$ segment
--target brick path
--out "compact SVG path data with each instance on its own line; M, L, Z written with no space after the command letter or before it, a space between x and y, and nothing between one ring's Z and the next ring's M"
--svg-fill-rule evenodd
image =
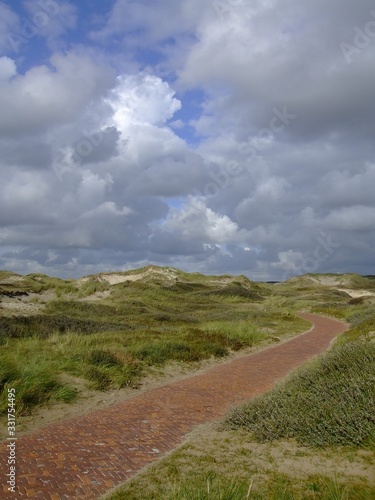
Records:
M271 388L275 381L285 376L290 371L326 349L335 336L347 328L342 322L303 312L302 317L314 323L313 329L288 341L209 369L203 373L144 393L105 409L49 426L19 438L16 443L17 463L17 493L8 493L5 475L8 471L6 442L0 445L0 498L37 498L45 500L80 499L96 499L107 491L123 482L143 467L179 445L186 434L199 424L223 417L232 406L255 396Z

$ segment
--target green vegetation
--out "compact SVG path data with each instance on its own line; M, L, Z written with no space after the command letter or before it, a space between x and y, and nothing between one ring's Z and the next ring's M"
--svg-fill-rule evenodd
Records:
M295 438L299 443L316 446L339 445L364 445L375 444L375 343L358 341L347 343L326 353L316 361L295 372L283 383L273 390L245 405L232 411L225 421L230 428L242 427L250 431L257 440L271 440L285 438Z
M65 374L85 380L89 388L100 390L125 387L138 387L144 377L156 366L161 368L171 362L189 364L212 358L222 358L234 351L279 340L284 335L295 334L306 329L307 323L280 307L272 309L266 306L270 293L267 287L253 283L245 277L192 275L168 268L151 268L116 274L117 279L130 274L140 277L139 281L126 281L111 285L106 280L106 275L91 276L82 280L62 280L38 274L23 277L12 273L0 273L0 287L8 283L15 296L3 295L0 311L0 363L6 372L0 382L1 389L16 385L20 394L24 392L23 403L16 408L20 414L26 413L39 405L64 399L71 400L76 392L70 382L62 383ZM21 308L30 305L35 307L34 314L28 314ZM1 399L0 413L5 411L5 402ZM6 308L9 303L17 308Z
M314 498L327 500L346 499L369 500L374 497L375 485L369 481L375 462L374 456L370 456L368 452L358 452L352 448L326 449L314 449L298 446L292 441L278 441L271 443L259 444L252 441L248 432L241 429L235 431L219 430L211 425L206 425L191 436L187 442L169 455L146 469L109 496L110 500L115 500L216 499L288 499L298 500ZM357 477L358 470L363 471Z
M0 295L7 295L11 296L21 294L38 293L49 290L54 290L57 295L72 293L77 292L77 287L74 280L64 280L36 273L25 276L6 271L0 271Z
M321 284L327 276L309 275L291 280L283 284L269 285L270 294L265 296L261 308L263 314L269 313L268 325L272 327L275 316L287 318L291 311L302 309L344 319L350 323L350 329L340 336L331 350L294 372L271 391L232 411L216 430L205 440L204 431L164 459L130 481L111 496L111 500L164 499L207 499L211 498L242 499L354 499L363 500L375 498L375 485L363 477L356 477L356 473L340 472L341 463L360 464L359 470L373 471L375 463L375 341L375 296L352 297L344 289L373 291L375 281L354 275L330 275L331 286ZM282 471L286 460L288 472ZM305 462L309 472L303 472L304 466ZM332 286L333 277L337 282L337 286ZM267 332L267 320L262 326Z
M111 500L249 500L301 500L311 498L316 498L320 500L370 500L374 498L375 488L359 484L355 485L341 484L336 479L328 479L321 475L308 478L303 481L299 481L297 485L287 474L271 473L267 478L263 477L261 484L250 478L246 481L240 478L220 477L215 477L215 474L210 473L206 476L192 479L187 477L183 481L152 488L153 492L148 494L138 488L150 486L143 482L141 477L138 481L132 481L128 487L111 496ZM194 469L194 473L199 472Z
M225 425L231 428L241 427L250 431L256 440L270 440L284 438L294 438L303 444L315 446L344 445L375 445L375 345L374 341L375 321L374 296L362 297L360 301L354 301L343 292L315 286L309 287L308 292L316 298L310 300L310 311L346 319L351 326L336 342L333 349L295 372L270 392L233 411L226 420ZM348 282L352 285L365 285L372 280L349 274ZM293 286L302 282L305 288L307 277L291 279ZM330 303L323 302L321 297L330 295ZM335 278L342 281L343 277Z
M33 357L35 364L25 364L17 362L18 356L23 354L22 350L18 352L4 354L1 356L0 369L0 386L2 390L0 398L0 413L5 413L7 410L7 392L6 388L15 388L17 396L17 410L19 414L27 414L35 407L49 401L70 402L76 398L76 392L71 388L64 384L62 384L54 374L53 371L41 354L35 353Z
M190 274L174 269L150 266L136 271L91 276L81 280L62 280L38 274L23 276L0 271L0 415L6 412L6 388L16 388L18 414L28 414L39 406L56 402L70 402L77 398L77 391L70 380L78 378L95 390L107 390L113 387L138 387L146 375L173 362L196 367L198 362L214 357L220 359L232 352L258 345L266 345L305 330L309 324L295 315L296 311L305 310L344 319L350 323L350 329L340 337L330 351L293 373L270 392L233 411L207 441L199 438L195 444L187 444L130 482L110 498L117 499L296 499L369 499L375 497L375 489L364 479L331 474L333 458L338 464L344 455L347 461L360 463L363 470L374 465L375 431L374 405L375 369L375 294L375 280L355 275L307 275L273 285L253 283L244 276L205 276L198 273ZM286 457L295 464L307 458L327 465L327 473L322 465L301 476L281 469ZM129 275L133 280L120 281Z

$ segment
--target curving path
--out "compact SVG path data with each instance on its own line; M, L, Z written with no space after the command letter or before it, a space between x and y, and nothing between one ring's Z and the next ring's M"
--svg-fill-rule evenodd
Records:
M314 326L310 330L287 341L207 370L203 373L147 392L110 407L60 423L51 425L18 439L16 443L17 466L16 493L7 492L6 480L8 450L3 442L0 447L0 498L39 498L44 500L81 499L94 499L128 479L143 467L178 446L186 434L199 424L223 417L231 407L266 391L278 380L310 358L323 352L337 335L348 328L344 322L302 312L300 316L312 322Z

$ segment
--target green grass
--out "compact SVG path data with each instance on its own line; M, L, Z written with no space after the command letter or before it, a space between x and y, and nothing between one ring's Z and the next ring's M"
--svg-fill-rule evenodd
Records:
M252 335L260 335L266 332L268 336L288 333L288 320L293 324L291 312L302 308L350 321L351 328L338 339L330 351L295 372L272 391L233 411L224 421L215 443L199 442L192 445L189 442L166 458L129 482L111 496L111 500L164 499L214 499L218 498L239 499L297 499L314 498L327 500L346 499L370 500L375 497L375 487L361 480L336 476L334 467L308 476L279 473L274 457L258 450L254 453L239 448L253 442L255 446L269 446L273 450L283 438L292 443L297 442L303 443L295 456L317 456L326 452L330 460L339 460L346 453L352 457L365 448L373 457L375 422L375 346L374 342L375 322L373 299L353 302L346 294L318 286L310 286L306 283L298 286L283 285L272 288L271 295L266 296L260 307L252 309L252 323L239 319L226 322L222 319L200 324L200 328L229 337L235 335L238 341L251 343ZM258 462L263 459L267 465L266 470ZM369 468L373 466L373 459L369 461ZM258 440L266 443L257 445ZM364 283L359 279L358 286Z
M80 283L35 274L25 277L28 288L31 281L42 290L55 291L55 299L42 303L43 295L32 296L33 304L38 299L38 314L27 316L8 313L0 318L0 363L6 365L8 357L17 353L24 369L41 370L39 392L45 394L38 399L30 396L30 409L27 408L28 394L33 391L22 375L18 377L19 390L25 385L25 403L19 406L19 412L25 412L52 399L62 390L58 383L60 376L65 373L86 380L89 387L99 390L128 386L137 387L154 366L162 367L171 362L190 364L213 357L220 358L227 356L232 351L272 341L282 336L303 331L309 324L294 316L284 312L267 310L258 299L264 289L241 276L235 280L229 277L209 277L180 273L185 281L174 283L167 282L156 283L154 278L147 281L127 282L111 286L101 282L95 277L86 282ZM108 290L106 298L99 300L84 300L89 294ZM57 385L54 389L49 380L55 380ZM22 291L22 283L16 286ZM270 293L265 291L265 298Z
M253 324L242 319L235 321L208 321L192 325L179 317L167 322L160 312L152 321L148 318L149 329L141 321L137 326L132 320L132 328L124 323L130 319L118 313L118 324L114 323L116 316L111 305L94 308L94 304L68 303L58 304L58 310L70 316L52 314L43 316L6 318L2 320L3 331L2 344L0 348L0 366L7 366L9 357L16 356L22 360L22 367L36 369L42 365L41 387L45 383L47 395L51 393L51 388L45 374L49 372L50 378L56 379L56 374L65 373L85 379L90 387L100 390L105 390L111 387L138 386L142 377L146 375L154 365L163 366L170 362L192 363L212 357L220 358L227 356L229 352L268 341L268 334L259 332L262 324L269 325L268 316L258 315ZM33 390L27 383L24 375L20 374L17 379L19 384L24 384L26 393ZM305 323L296 318L292 325L295 330L303 330ZM85 320L92 308L97 317ZM47 396L39 398L37 404L43 404L48 400ZM22 412L26 411L27 396L24 403L18 409ZM33 402L30 406L35 406L35 398L31 398ZM242 311L238 311L239 317L243 317ZM56 303L50 307L55 311ZM15 360L15 366L20 366L19 362ZM112 325L112 330L105 330ZM277 322L272 321L274 327Z
M162 367L171 362L194 363L213 357L222 358L232 351L277 341L282 338L305 330L309 324L292 313L309 295L310 291L301 299L295 296L295 289L290 287L274 287L253 283L243 276L234 277L224 276L216 277L185 273L167 268L167 273L173 273L179 278L175 281L157 273L141 280L110 286L98 276L92 276L88 281L79 283L72 280L62 280L39 274L28 275L12 285L19 291L55 291L55 300L49 301L44 305L38 300L39 311L37 315L27 316L13 314L0 317L0 363L6 364L8 356L19 353L23 369L39 369L47 394L53 394L47 374L58 383L60 375L65 373L85 379L91 387L102 390L126 385L136 387L155 365ZM342 296L324 290L319 299L335 298L335 304L341 306ZM106 298L99 300L83 300L94 293L107 291ZM366 313L361 304L351 306L353 313ZM4 280L12 279L13 274L4 272L0 277ZM48 396L39 398L40 404L47 400ZM34 295L34 301L43 295ZM148 269L137 270L142 273ZM32 392L30 387L24 390ZM21 406L23 412L26 404Z
M332 350L294 373L272 391L231 413L222 426L233 428L231 442L224 439L211 450L190 449L187 444L156 466L131 481L111 498L116 499L256 499L369 499L375 497L375 490L371 486L338 478L329 473L300 478L278 472L271 456L267 458L268 467L265 471L255 462L259 457L248 452L244 445L255 439L277 443L280 438L292 438L321 452L328 446L349 445L355 449L374 450L375 357L374 338L375 324L374 299L353 300L345 293L314 284L308 276L275 286L251 283L246 277L208 276L164 268L178 278L174 281L157 273L138 281L109 286L96 275L81 283L35 274L14 281L14 273L0 272L0 293L26 292L37 294L31 299L40 307L37 315L25 316L0 310L0 414L6 411L6 388L16 388L16 407L18 414L29 414L35 407L59 401L72 402L77 395L73 387L64 381L63 373L84 379L89 387L103 391L115 387L137 387L156 365L160 368L172 362L196 367L197 362L213 357L221 359L233 351L274 342L307 329L310 324L295 316L294 311L303 309L344 319L350 322L351 328L339 338ZM375 280L349 275L345 278L355 288L375 289ZM107 292L101 300L84 300L99 292ZM42 291L56 298L44 305ZM238 435L238 448L233 447ZM135 272L146 272L148 267Z
M182 483L173 484L166 492L159 491L151 494L139 493L136 489L132 491L128 489L111 496L111 500L239 500L300 500L312 498L323 500L373 500L375 489L370 486L340 484L334 479L328 479L323 476L303 481L298 484L287 476L282 474L273 474L270 478L263 479L261 486L252 479L246 480L231 478L211 480L210 474L205 481L203 480L187 479Z
M294 470L289 474L280 471L284 461L292 456L295 464L304 458L300 451L292 448L287 453L286 448L276 461L277 454L271 455L265 450L248 451L243 445L247 445L244 435L238 436L236 432L226 433L225 439L220 439L220 433L216 433L210 438L205 439L203 429L202 432L165 458L146 469L106 498L113 500L179 500L256 499L260 500L305 499L341 500L346 499L371 500L374 496L375 488L362 479L346 478L334 472L326 470L322 473L306 473L296 477ZM309 459L321 460L326 464L327 460L340 462L340 455L332 453L328 456L310 452Z
M99 276L93 276L83 282L53 278L40 274L33 274L14 282L17 291L27 290L36 292L30 303L38 303L38 314L27 316L0 312L0 363L7 365L16 352L25 370L38 366L43 366L40 376L40 393L45 386L45 395L38 398L30 397L30 409L49 400L62 389L58 386L59 376L64 373L85 379L89 387L100 390L126 386L137 387L154 366L162 367L171 362L190 364L213 357L223 358L233 351L276 340L284 335L295 334L307 328L308 323L289 313L285 305L272 309L266 303L270 295L268 288L253 283L244 276L209 277L198 274L190 274L166 268L168 273L174 273L179 280L173 281L159 273L151 274L140 281L126 282L110 286ZM103 300L84 300L93 293L108 291ZM27 393L34 391L25 383L25 404L20 405L19 412L27 412ZM46 303L42 303L44 291L55 292ZM49 378L44 375L48 372L57 385L53 388ZM3 280L12 278L13 274L3 273ZM18 384L23 384L24 377L19 375Z
M88 297L96 293L106 292L110 289L110 285L106 282L102 282L95 280L90 280L81 284L77 295L79 299L80 298Z
M293 373L273 390L232 411L225 421L225 426L231 428L244 428L251 432L255 439L262 441L286 438L294 438L305 445L320 446L342 445L375 446L375 414L373 410L375 406L375 345L373 341L375 328L375 316L372 299L366 303L349 304L342 315L351 325L348 331L340 336L331 350ZM333 308L334 316L341 316L342 304L338 303Z
M316 446L343 445L367 445L374 444L375 434L375 344L362 341L344 344L325 354L319 359L296 371L283 383L273 390L243 406L232 411L225 421L226 426L232 428L242 427L252 432L255 438L261 441L285 438L294 438L302 444Z
M16 411L18 415L27 414L35 407L40 405L57 401L64 402L72 402L76 397L76 392L71 388L66 385L61 383L48 365L42 357L37 355L34 356L35 364L19 364L15 355L8 354L2 357L0 365L0 387L1 391L0 402L0 414L4 414L7 410L7 389L15 389L16 395Z
M106 321L97 321L89 319L77 318L70 316L59 315L45 315L23 316L1 319L0 345L4 345L8 339L19 339L32 337L36 337L41 339L47 338L54 332L61 334L74 331L77 334L85 335L95 333L102 331L116 331L125 329L127 325Z
M212 479L212 475L208 475L206 481L187 480L182 483L173 484L168 493L162 492L150 494L129 493L128 491L112 496L110 500L241 500L301 500L309 498L317 498L321 500L370 500L374 498L375 489L368 486L339 484L336 480L323 477L314 478L301 482L297 488L295 482L285 475L281 474L273 474L267 481L263 480L261 485L257 484L252 478L246 481L241 479L219 478Z
M347 318L350 322L352 326L339 340L338 344L340 344L351 341L354 341L360 338L363 338L367 340L370 340L374 338L375 326L375 309L371 306L369 307L367 306L348 314Z
M238 350L245 347L251 347L260 343L268 336L260 330L255 321L238 320L236 321L213 321L202 325L203 331L209 335L213 336L218 335L222 337L221 342L225 344L233 350Z
M210 500L214 498L218 500L243 500L250 497L251 482L247 484L243 482L238 482L234 480L230 481L219 481L221 480L212 481L209 476L205 484L197 485L193 488L191 487L191 483L188 482L181 484L174 485L173 490L166 498L170 500L174 499L179 500Z

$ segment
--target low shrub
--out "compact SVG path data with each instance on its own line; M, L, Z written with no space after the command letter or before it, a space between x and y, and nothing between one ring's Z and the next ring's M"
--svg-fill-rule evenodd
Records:
M57 315L34 315L36 316L23 317L21 316L9 318L1 318L0 338L3 344L7 338L23 338L38 337L44 339L49 337L52 333L56 332L62 334L72 331L78 334L90 334L98 332L126 330L128 326L121 323L117 323L102 321L97 321Z
M88 363L95 365L107 366L109 367L116 366L120 366L122 363L112 352L98 349L95 349L88 354L87 359Z
M111 378L107 372L104 367L100 367L92 366L87 369L85 375L87 379L91 382L91 388L98 390L105 390L109 388L112 382Z
M171 341L161 341L163 342L146 343L140 346L137 346L131 349L131 354L137 359L143 360L149 364L161 365L171 360L180 361L196 361L203 358L203 354L198 351L196 347L183 342Z

